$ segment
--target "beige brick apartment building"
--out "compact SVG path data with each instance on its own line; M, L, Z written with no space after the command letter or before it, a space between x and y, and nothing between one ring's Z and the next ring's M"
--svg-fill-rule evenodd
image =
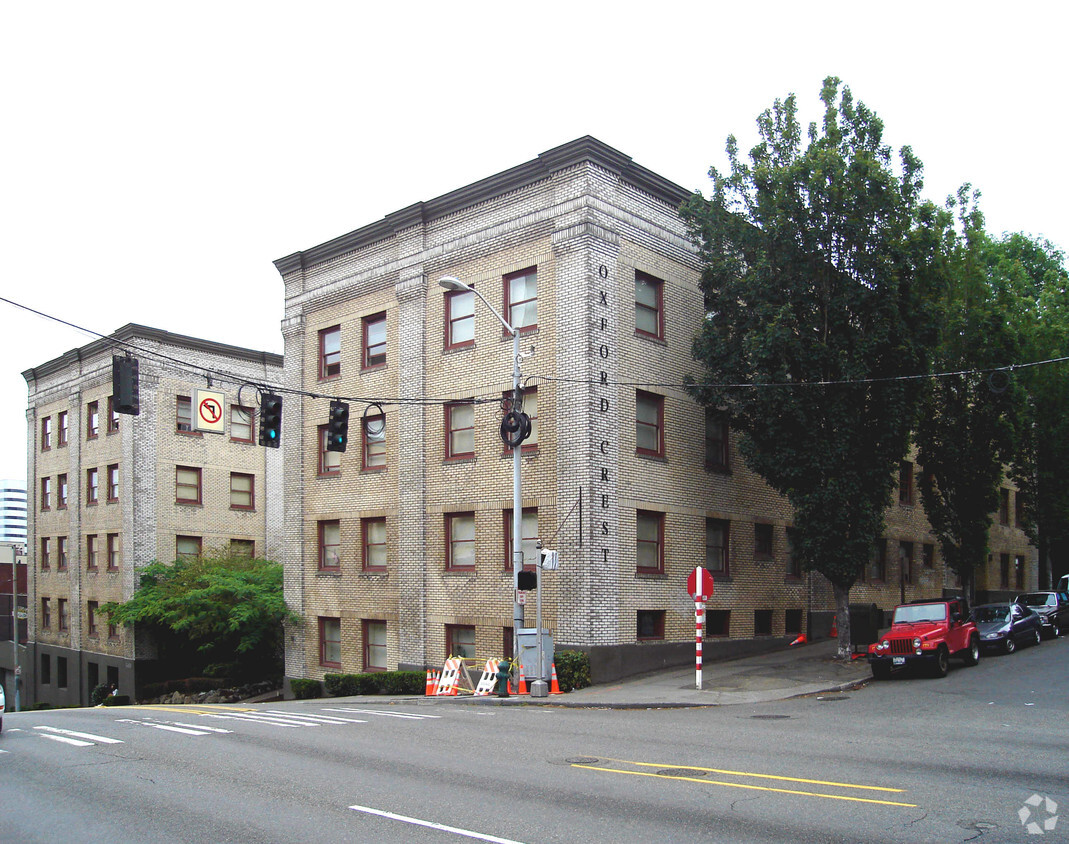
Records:
M560 571L544 574L544 619L558 646L590 650L596 676L607 677L693 658L693 604L682 585L696 564L712 568L717 582L707 619L715 644L740 647L805 630L810 618L834 608L827 582L799 571L790 557L790 509L734 455L730 432L710 422L680 386L699 371L689 350L703 313L697 257L676 211L688 192L587 136L542 154L537 159L275 262L285 282L285 383L307 397L286 397L285 502L286 598L308 621L289 636L288 677L321 677L328 672L439 665L450 652L487 658L510 651L513 606L511 562L512 462L497 433L512 375L511 339L482 301L438 286L444 274L474 286L522 332L525 411L536 418L534 435L522 449L523 549L533 555L535 538L560 551ZM886 531L851 598L883 607L952 587L914 490L915 468L904 463L900 501L888 511ZM1012 521L1013 508L992 533L994 575L1007 589L1034 585L1034 553ZM323 432L330 398L354 402L350 447L343 456L324 451ZM534 627L533 599L524 623Z
M133 694L153 675L153 642L129 629L109 625L97 608L109 602L129 599L138 585L137 569L155 560L172 561L180 555L223 549L280 559L281 463L279 452L258 446L254 415L256 391L244 387L239 406L239 384L277 385L282 379L282 356L212 342L133 324L23 373L28 386L28 596L30 648L24 671L24 703L85 704L97 683L115 683L123 694ZM140 415L119 415L113 408L112 355L128 352L139 360ZM224 433L200 433L193 430L193 399L198 388L224 393Z

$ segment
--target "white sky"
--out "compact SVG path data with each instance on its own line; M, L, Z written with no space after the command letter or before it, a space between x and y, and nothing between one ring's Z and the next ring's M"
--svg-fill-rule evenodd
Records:
M663 2L648 6L607 2L470 3L256 2L8 2L0 4L0 295L105 335L130 322L247 347L281 353L282 282L271 262L533 158L559 144L590 134L685 188L708 190L708 166L726 167L724 141L733 132L748 150L757 115L778 97L797 92L805 121L818 117L821 80L835 74L884 119L890 145L910 144L926 166L926 196L940 201L966 180L981 190L989 230L1040 234L1069 250L1069 171L1064 160L1069 121L1064 105L1066 8L1054 3L922 2ZM21 373L94 338L0 302L0 478L24 478L27 392Z

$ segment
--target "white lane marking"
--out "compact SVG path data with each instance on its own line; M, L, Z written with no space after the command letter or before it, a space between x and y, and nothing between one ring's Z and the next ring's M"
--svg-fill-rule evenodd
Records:
M212 732L228 732L230 731L220 730L192 725L178 724L167 724L150 720L146 721L131 719L117 719L116 723L126 723L188 735L197 736L201 736L208 735Z
M195 725L178 722L173 722L176 726L189 728L195 730L205 730L212 733L223 734L231 734L233 731L221 728L199 725Z
M359 805L348 806L350 810L361 812L407 823L448 832L482 841L493 842L497 844L523 844L515 840L498 837L450 826L435 822L415 818Z
M319 716L310 714L296 713L290 713L283 711L275 711L265 710L264 714L299 720L307 720L317 723L337 724L354 723L366 723L366 721L354 719L341 718L330 716Z
M342 709L338 709L324 708L323 711L334 712L342 712L362 714L370 714L396 718L420 720L425 719L438 719L444 717L437 715L404 713L398 712L387 712L375 710L346 708Z
M290 728L296 728L310 726L314 726L313 724L299 723L279 719L241 713L236 713L231 715L205 714L202 717L224 720L237 720L245 722L249 722L265 724Z
M88 740L91 744L97 742L108 744L117 744L124 743L122 740L69 730L44 726L35 726L34 729L46 733L45 737L55 737L47 735L49 733L61 736L66 736Z
M46 733L40 733L39 737L59 742L78 747L87 747L94 746L93 742L80 740L63 736Z

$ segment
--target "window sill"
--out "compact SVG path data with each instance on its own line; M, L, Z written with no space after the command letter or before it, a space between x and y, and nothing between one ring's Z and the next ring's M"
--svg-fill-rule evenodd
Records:
M655 335L636 329L634 337L647 341L648 341L660 346L667 347L668 345L666 339L662 336Z
M360 471L363 474L374 474L386 472L388 470L388 466L376 466L372 467L362 467Z
M645 451L636 450L635 457L647 460L667 464L668 461L666 456L662 453L644 452Z
M664 571L648 569L637 569L635 574L637 578L648 579L666 579L667 575Z

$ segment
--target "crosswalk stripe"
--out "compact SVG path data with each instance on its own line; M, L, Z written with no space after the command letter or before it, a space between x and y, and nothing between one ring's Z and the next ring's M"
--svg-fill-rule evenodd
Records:
M79 747L87 747L94 746L93 742L76 739L64 736L47 733L41 733L38 737Z
M343 712L361 714L370 714L405 719L421 720L424 719L438 719L444 716L435 715L394 712L389 712L374 710L346 708L333 709L325 708L324 711L335 712Z
M221 714L204 714L203 717L224 720L235 720L273 725L277 726L298 728L309 724L296 723L292 721L286 721L279 719L253 715L245 713L237 713L230 715L222 715Z
M304 719L319 723L337 724L352 723L366 723L366 721L357 719L340 718L329 716L321 716L306 714L289 713L278 711L265 711L266 714L296 719Z
M185 728L177 726L162 724L145 724L156 729L188 735L199 736L210 735L208 731L202 730L195 728Z
M223 734L229 734L233 731L225 729L201 725L195 725L178 722L173 722L180 727L185 727L196 730L205 730L212 733Z
M88 740L91 743L99 742L106 744L117 744L124 743L122 740L69 730L45 726L35 726L35 729L46 733L45 737L50 737L46 734L51 733L75 738Z

